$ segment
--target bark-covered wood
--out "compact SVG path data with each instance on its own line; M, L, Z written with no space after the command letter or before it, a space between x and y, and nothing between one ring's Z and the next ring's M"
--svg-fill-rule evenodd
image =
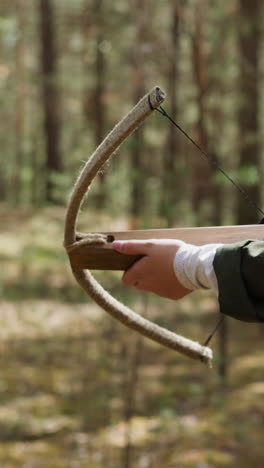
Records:
M135 0L132 2L133 6L133 12L135 20L135 36L132 49L132 69L131 71L134 84L133 99L134 105L138 102L141 96L145 94L144 57L144 47L146 39L146 33L148 28L146 10L146 1ZM143 159L146 148L144 144L144 130L141 126L132 137L131 152L131 172L132 176L131 181L131 220L130 224L132 228L138 227L139 218L144 206L145 197L144 192L144 184L146 175L144 169L144 163Z
M106 106L105 102L106 90L107 68L106 58L104 53L103 46L105 35L106 20L104 15L105 7L104 0L98 0L92 3L88 0L84 4L83 25L84 45L83 49L84 71L87 77L92 74L94 75L94 85L92 88L89 80L85 80L84 89L83 106L84 114L87 126L87 131L93 130L95 147L99 145L105 135L106 127ZM106 177L104 172L99 172L98 179L99 186L98 193L94 200L95 204L98 209L102 209L105 205L107 196L105 182ZM91 65L91 52L88 45L91 37L94 37L94 49L93 53L94 59Z
M264 240L264 225L247 225L245 226L207 227L203 228L185 228L150 230L135 230L120 232L107 232L101 233L111 240L130 240L135 239L142 240L161 239L176 239L197 245L203 245L209 243L229 243L242 241L248 239ZM85 235L83 235L83 240L76 243L76 248L69 252L71 262L73 269L80 269L87 268L95 270L126 270L137 260L142 257L139 255L126 255L119 253L112 249L111 242L102 245L94 244L85 244Z
M249 177L249 171L259 170L260 164L260 145L259 136L260 132L259 119L261 97L259 92L260 84L258 79L259 75L259 60L261 44L261 11L263 7L261 0L240 0L239 46L240 52L240 97L239 101L240 153L239 167L243 170L243 180L242 184L256 204L260 205L260 186L259 179L252 183L246 181ZM256 222L257 216L250 204L244 202L243 197L238 197L238 204L237 221L239 224Z
M137 103L134 107L114 128L106 137L87 162L78 178L71 195L69 202L65 223L64 244L65 248L69 254L76 249L76 244L78 236L76 230L79 211L84 197L94 178L102 166L126 138L157 108L161 105L165 98L165 94L161 88L155 87ZM88 269L76 269L72 266L73 274L80 285L89 296L101 307L116 319L128 327L138 332L144 336L171 349L179 352L193 359L199 360L210 366L213 357L212 350L206 346L200 344L168 330L144 318L111 296L96 280Z
M25 0L16 0L17 16L17 24L18 34L16 43L15 56L16 78L16 84L15 125L15 163L13 169L13 195L15 204L18 204L21 199L22 182L21 177L24 153L23 149L25 122L25 108L26 104L25 85L26 81L25 72L25 54L26 50L25 39L25 32L27 13L26 4Z
M62 170L62 161L60 147L60 103L57 79L57 55L55 29L55 21L53 0L39 0L40 32L41 47L40 62L40 66L42 74L42 94L44 118L44 126L46 153L46 160L45 164L46 180L45 188L46 196L46 200L51 202L56 201L56 197L54 193L55 185L52 179L54 175Z
M178 142L178 135L175 129L172 125L168 125L168 137L165 145L163 157L163 175L161 189L161 216L165 216L168 226L173 225L176 209L176 203L181 201L182 197L182 185L180 176L177 178L176 168L180 166L180 154ZM178 71L179 63L180 31L180 11L179 0L172 2L171 7L170 41L168 72L168 80L169 86L168 91L170 98L170 113L173 117L177 121L178 113L177 91L179 70Z
M196 124L196 129L195 140L207 153L209 149L209 139L206 121L207 110L206 103L209 87L208 64L208 52L206 48L204 36L204 31L206 19L206 12L208 7L207 0L197 1L194 25L194 32L192 40L193 62L193 68L197 92L197 104L198 116ZM194 213L197 215L197 223L203 224L210 212L206 206L213 198L214 192L212 180L213 169L211 165L195 154L192 160L192 204Z

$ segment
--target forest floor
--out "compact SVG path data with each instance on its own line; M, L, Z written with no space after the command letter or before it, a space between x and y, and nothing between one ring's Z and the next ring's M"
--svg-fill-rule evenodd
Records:
M262 468L264 464L263 438L264 434L264 371L263 327L228 319L227 354L226 363L219 351L219 333L211 340L215 357L213 369L208 369L200 363L163 348L129 331L109 317L87 298L73 280L62 245L64 208L46 208L39 211L18 210L2 205L0 209L1 222L0 243L1 270L0 275L1 300L0 305L1 328L0 333L0 468L160 468L185 467L206 468L217 467ZM111 293L158 323L200 342L204 341L218 320L216 301L209 293L196 293L178 303L159 299L151 295L138 294L124 287L119 280L120 273L100 273L96 275ZM96 229L108 229L109 218L90 214L83 224L96 225ZM111 229L127 229L126 220L120 219ZM226 367L226 376L221 375L224 363Z

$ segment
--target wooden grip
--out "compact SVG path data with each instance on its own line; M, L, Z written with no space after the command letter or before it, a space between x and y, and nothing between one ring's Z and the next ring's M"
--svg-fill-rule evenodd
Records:
M126 270L136 261L142 257L141 255L128 255L117 252L112 248L111 241L116 240L137 240L164 239L176 239L197 245L202 245L210 243L233 243L249 239L256 240L264 240L264 225L248 225L244 226L228 226L214 227L192 228L161 229L157 230L139 230L119 232L107 232L101 233L107 236L110 241L104 245L93 244L81 245L69 253L70 260L73 270L87 269L94 270Z

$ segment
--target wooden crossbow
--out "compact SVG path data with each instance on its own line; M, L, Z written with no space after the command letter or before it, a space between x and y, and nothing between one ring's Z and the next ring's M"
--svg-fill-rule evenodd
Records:
M126 270L141 256L129 255L123 255L115 251L110 244L115 240L165 238L182 240L186 242L198 245L209 243L226 243L240 241L248 238L253 239L264 240L264 230L262 225L216 227L163 229L155 230L137 230L121 232L81 233L76 230L79 211L84 197L98 171L106 162L113 153L130 134L156 109L162 104L166 96L164 91L158 87L154 87L147 95L143 97L133 109L119 122L98 147L87 162L78 178L71 194L66 215L64 239L64 245L68 254L73 274L80 285L95 302L114 317L127 326L137 331L143 335L165 346L178 351L194 359L198 359L210 365L213 357L212 350L207 347L161 327L137 314L113 297L98 283L89 270Z

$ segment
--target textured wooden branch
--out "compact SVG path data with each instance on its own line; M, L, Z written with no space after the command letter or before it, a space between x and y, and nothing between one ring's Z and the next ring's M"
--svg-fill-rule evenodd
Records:
M71 258L76 248L80 246L79 242L83 243L83 240L78 240L76 229L79 211L85 194L98 171L111 155L120 145L152 112L156 108L160 106L165 98L165 93L158 86L151 90L149 94L143 97L139 102L110 133L96 150L84 167L73 189L69 202L67 211L65 224L64 243L65 248ZM80 269L71 263L73 273L77 281L89 296L100 306L114 317L130 328L135 330L147 337L165 346L178 351L194 359L198 359L210 365L212 358L212 353L211 349L163 328L140 316L114 298L105 290L102 287L85 267ZM100 244L105 240L99 236L92 240ZM91 245L91 238L89 242Z
M79 234L79 241L75 243L75 247L69 254L70 259L73 269L79 269L88 268L92 270L126 270L137 260L142 257L139 255L124 255L119 253L112 249L111 242L114 240L126 240L139 239L143 240L156 239L176 239L197 245L201 245L211 243L231 243L249 239L264 240L264 225L256 225L232 226L193 228L160 229L156 230L135 230L120 232L106 232L95 235L97 236L101 235L105 241L100 243L94 243L86 242L86 234Z

